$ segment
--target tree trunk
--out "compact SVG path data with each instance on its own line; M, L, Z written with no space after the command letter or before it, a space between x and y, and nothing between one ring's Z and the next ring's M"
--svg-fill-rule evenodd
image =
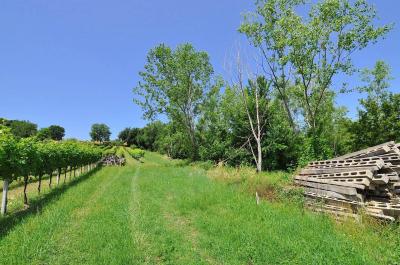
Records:
M38 194L40 195L41 190L41 186L42 176L41 173L38 178L39 182L38 180Z
M261 140L257 140L257 150L258 154L257 161L257 172L261 172L262 170L262 153L261 144Z
M52 180L52 173L49 173L49 188L51 188Z
M59 185L61 174L61 168L58 168L57 181L57 187Z
M76 175L76 168L74 166L74 175L73 173L75 179Z
M286 99L283 99L283 104L286 111L287 116L289 123L290 126L293 132L296 132L296 126L293 118L292 113L290 109L289 104Z
M29 178L28 176L24 176L24 205L28 205L28 204L27 191L26 193Z
M65 168L64 177L64 184L66 182L67 174L67 167Z
M8 192L9 180L7 179L6 178L3 182L3 191L2 198L1 211L1 215L5 216L7 209L7 196Z

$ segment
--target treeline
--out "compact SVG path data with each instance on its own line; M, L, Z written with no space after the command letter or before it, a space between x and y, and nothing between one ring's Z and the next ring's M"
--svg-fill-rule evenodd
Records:
M64 182L68 170L75 175L77 170L86 171L94 167L95 163L101 159L102 153L101 149L89 143L80 142L71 140L67 141L57 141L49 140L41 141L36 137L16 138L9 127L0 125L0 178L3 182L1 214L4 215L7 209L7 197L9 184L16 179L22 178L24 183L24 204L28 204L28 200L26 190L30 178L36 178L38 181L38 194L41 190L41 182L44 175L49 175L49 186L52 187L52 181L53 173L56 172L56 182L58 186L63 173L64 175Z
M343 0L322 0L311 6L300 1L274 0L256 1L255 11L244 16L239 32L245 35L256 54L252 63L239 48L235 51L227 68L229 74L225 80L215 75L208 53L196 50L191 44L181 44L175 50L162 43L149 51L144 69L140 74L141 80L134 89L134 102L143 108L144 118L152 120L161 115L167 123L154 122L142 129L127 129L120 133L120 139L141 148L163 152L174 158L188 158L194 160L209 160L237 165L242 164L254 164L258 171L265 169L285 169L298 166L315 159L324 159L390 140L400 140L400 95L389 92L390 68L385 62L378 61L373 69L357 69L352 62L352 55L387 36L393 25L376 26L376 10L364 0L353 1ZM363 98L359 103L357 119L353 120L348 117L346 107L336 105L336 98L339 93L360 93ZM351 88L333 81L339 76L361 77L360 86ZM297 10L307 10L307 14L301 16Z
M29 121L21 120L9 120L4 118L0 118L0 125L6 126L6 127L10 128L11 133L17 138L24 138L36 136L39 140L50 139L58 141L62 140L65 135L65 130L62 126L56 125L52 125L48 127L42 128L38 130L38 125Z

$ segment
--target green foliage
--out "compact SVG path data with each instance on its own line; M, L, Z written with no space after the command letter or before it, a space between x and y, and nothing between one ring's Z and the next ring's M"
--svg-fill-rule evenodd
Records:
M137 148L128 148L127 150L130 155L135 159L139 160L140 158L144 157L145 153L145 151Z
M11 181L13 178L15 173L17 173L19 169L19 159L18 150L17 146L18 142L12 134L10 129L4 126L0 126L0 179L6 179Z
M26 178L32 175L41 177L42 175L47 174L51 177L53 172L62 168L75 168L97 162L102 156L102 151L98 148L90 144L73 141L63 141L58 142L50 140L43 142L39 141L35 138L28 138L16 139L11 133L9 128L0 125L0 179L6 180L10 183L14 180L21 176ZM5 203L7 203L7 193L5 196Z
M134 102L143 108L145 118L151 119L155 118L158 114L166 115L170 121L174 123L176 128L181 132L183 137L187 138L191 148L189 154L192 159L196 159L198 155L198 142L195 134L196 120L200 113L201 106L210 87L210 80L213 73L213 69L209 61L208 53L196 51L191 44L184 44L179 46L174 50L162 44L149 51L147 58L147 62L145 66L145 70L139 73L142 79L134 90L135 96Z
M37 132L37 125L33 123L28 121L16 120L7 120L3 119L3 124L11 129L11 133L17 138L24 138L34 136Z
M317 159L327 159L364 147L399 138L398 97L387 92L390 78L390 67L380 60L373 70L362 70L362 81L367 85L356 88L359 92L368 93L368 99L360 101L363 107L359 112L359 122L348 119L346 107L337 106L335 101L337 93L334 82L335 76L352 74L357 70L352 61L353 54L385 37L393 26L376 24L376 10L364 0L321 0L310 5L302 0L257 0L255 11L245 15L239 30L260 53L263 73L244 78L240 69L237 84L229 85L218 77L212 85L212 71L207 54L195 51L191 44L184 44L174 50L164 45L160 45L149 51L144 71L140 72L142 79L134 90L136 94L135 102L143 108L145 117L151 119L161 114L168 119L167 123L152 130L152 124L132 133L129 128L121 132L121 138L143 149L161 152L173 158L209 161L233 165L260 165L254 151L261 150L262 170L292 169ZM260 129L260 133L254 133L254 128Z
M49 128L41 128L37 133L36 135L37 139L42 141L46 139L51 139L50 131Z
M67 189L55 189L37 204L43 207L39 214L34 211L22 219L19 214L11 219L0 219L0 260L6 264L81 264L83 259L85 264L206 264L214 262L224 264L307 264L311 261L316 264L397 264L399 260L398 251L400 230L397 225L366 225L363 221L355 223L350 222L336 223L326 216L308 212L300 207L301 200L297 190L280 190L277 196L292 199L289 203L266 201L271 186L275 189L288 179L286 172L272 172L256 174L253 168L214 168L217 174L211 180L206 171L196 166L176 166L176 161L166 159L154 153L147 153L143 164L135 162L125 167L107 167L80 181L73 182ZM255 190L262 196L260 205L256 205ZM224 171L226 179L214 181Z
M143 128L138 131L135 140L134 145L135 145L140 148L153 151L157 150L157 142L165 127L163 123L159 121L155 121L148 124Z
M50 139L58 141L62 140L65 135L65 129L62 127L58 125L52 125L48 127L50 136Z
M367 93L367 98L360 100L361 107L358 111L358 120L351 126L351 130L354 135L353 140L353 149L359 149L389 141L400 141L400 94L395 94L388 91L390 85L388 81L392 80L390 67L383 61L377 61L373 69L364 69L361 73L361 78L365 85L357 88L358 92Z
M375 9L364 0L353 1L345 0L322 0L311 6L305 16L298 14L298 9L307 7L305 1L299 0L261 0L256 2L256 11L245 15L244 20L238 31L247 36L251 44L260 50L266 65L265 69L265 75L270 76L277 96L281 100L286 112L289 123L295 132L295 121L293 114L298 109L305 123L307 136L313 139L324 137L332 122L332 108L334 100L334 92L331 88L333 78L340 73L351 74L355 69L351 59L353 53L364 48L382 38L391 29L392 25L377 26L374 22L376 15ZM307 147L317 148L310 153L318 157L326 155L325 148L319 148L317 144L312 144Z
M105 124L93 124L91 128L90 135L92 141L100 142L101 143L110 141L111 132L109 127Z
M390 94L378 102L373 97L369 97L366 99L361 100L362 109L359 109L358 114L359 118L354 124L352 128L354 135L354 148L358 149L367 147L390 141L400 141L400 94Z
M129 146L136 144L137 144L137 139L138 135L141 131L141 129L137 128L125 128L125 129L121 131L118 135L118 139Z

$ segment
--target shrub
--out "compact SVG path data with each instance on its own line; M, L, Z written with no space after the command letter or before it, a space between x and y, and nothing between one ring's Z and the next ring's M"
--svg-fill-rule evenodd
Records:
M130 149L129 147L128 151L131 156L135 159L139 160L140 158L144 157L145 153L145 151L138 148Z

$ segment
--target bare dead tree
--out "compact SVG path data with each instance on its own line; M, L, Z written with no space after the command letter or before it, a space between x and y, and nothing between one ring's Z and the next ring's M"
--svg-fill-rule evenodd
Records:
M251 152L256 165L257 172L262 171L262 148L261 144L265 133L267 121L268 107L268 100L269 82L260 82L260 80L252 74L249 67L246 67L242 60L239 48L236 52L232 83L232 88L234 88L243 108L246 113L248 125L250 133L246 141ZM244 85L247 80L248 85ZM255 148L252 147L254 143Z

